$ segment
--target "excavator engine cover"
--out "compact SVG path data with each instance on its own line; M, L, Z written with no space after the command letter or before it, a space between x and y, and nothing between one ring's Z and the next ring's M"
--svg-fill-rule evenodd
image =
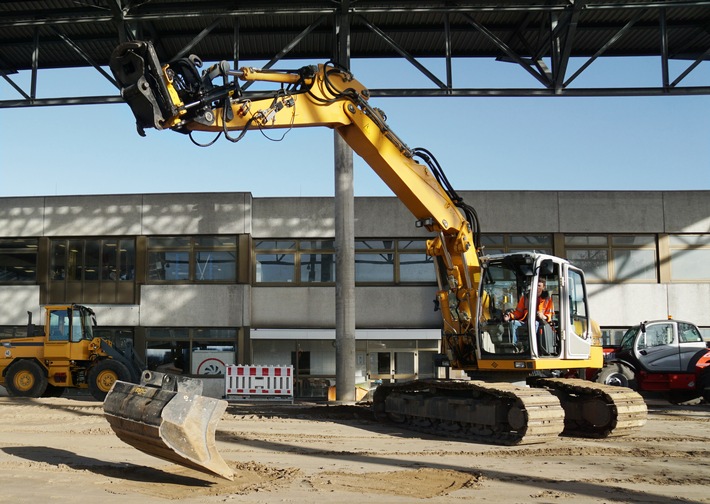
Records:
M227 407L227 401L202 396L202 380L151 371L143 371L140 384L116 381L106 397L103 406L105 416L116 434L122 441L147 454L203 472L233 480L233 472L219 454L215 444L216 425Z

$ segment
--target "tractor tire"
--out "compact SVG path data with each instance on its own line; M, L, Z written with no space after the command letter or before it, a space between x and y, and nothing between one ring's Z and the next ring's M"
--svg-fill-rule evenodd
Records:
M111 388L116 381L131 381L131 375L129 369L119 361L110 358L100 360L90 368L88 375L88 387L91 394L96 400L103 402Z
M599 383L616 386L626 387L637 391L637 382L634 370L624 364L612 362L605 365L600 372L596 380Z
M675 405L688 405L698 403L701 395L699 391L682 391L672 391L667 394L666 397L669 403Z
M699 391L703 398L706 403L710 404L710 369L706 368L705 372L703 372L699 378Z
M39 398L45 393L48 383L47 378L44 371L40 365L34 361L30 360L21 360L12 364L7 371L5 378L5 387L9 395L13 397L22 397Z

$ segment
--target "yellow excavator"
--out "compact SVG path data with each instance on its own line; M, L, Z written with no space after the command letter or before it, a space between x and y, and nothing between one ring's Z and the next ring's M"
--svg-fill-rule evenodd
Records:
M627 434L645 424L647 411L643 398L629 389L599 384L579 378L586 369L603 367L602 347L594 339L583 272L562 258L534 252L482 255L477 214L454 190L433 155L424 148L410 148L387 126L385 114L368 103L369 91L346 69L332 63L287 70L243 68L233 71L225 60L202 70L202 60L193 55L163 65L150 42L134 41L118 45L109 64L137 121L138 133L145 137L145 128L170 129L187 135L194 143L201 145L192 132L215 132L214 143L220 136L237 143L248 131L323 126L333 129L374 170L415 217L415 225L431 232L426 252L435 259L438 287L435 301L443 320L439 365L463 372L469 379L431 379L378 385L372 402L375 416L419 431L497 444L541 443L565 435L603 437ZM116 409L111 391L104 408L126 419L130 428L142 409ZM273 82L275 90L246 93L239 82ZM549 314L538 318L530 300L544 300ZM144 399L135 388L122 396L140 403Z

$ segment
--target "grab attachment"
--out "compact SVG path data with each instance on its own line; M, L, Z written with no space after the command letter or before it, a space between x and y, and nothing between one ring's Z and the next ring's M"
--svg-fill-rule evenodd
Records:
M115 433L122 441L147 454L203 472L220 476L233 481L233 472L219 454L215 444L216 425L227 408L227 401L202 396L202 380L151 371L143 371L140 384L116 381L103 402L104 414Z

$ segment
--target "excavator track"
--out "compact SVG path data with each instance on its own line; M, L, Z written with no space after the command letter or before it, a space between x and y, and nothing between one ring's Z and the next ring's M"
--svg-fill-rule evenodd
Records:
M404 425L409 429L436 435L466 439L470 441L506 445L514 445L544 443L558 438L564 427L564 411L558 398L544 389L524 388L507 383L487 383L478 381L428 380L418 380L399 384L384 384L377 387L373 399L373 410L376 418L381 421L389 421Z
M627 388L602 384L580 379L560 378L533 378L528 380L529 385L546 389L558 397L565 412L564 435L591 438L601 438L622 436L634 433L647 422L647 407L642 397L636 392Z

